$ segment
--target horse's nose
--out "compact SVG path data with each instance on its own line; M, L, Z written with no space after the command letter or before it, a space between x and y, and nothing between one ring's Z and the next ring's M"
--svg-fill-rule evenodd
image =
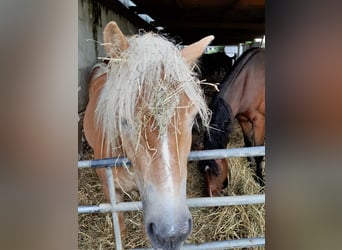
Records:
M147 232L152 242L153 248L160 248L164 250L173 249L180 249L182 244L190 233L192 229L192 221L191 217L180 224L174 225L170 225L166 226L152 222L147 224Z

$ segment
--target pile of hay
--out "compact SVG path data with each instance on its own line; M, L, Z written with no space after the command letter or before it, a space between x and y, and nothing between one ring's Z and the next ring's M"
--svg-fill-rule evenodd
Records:
M257 205L249 205L211 208L190 208L193 218L193 228L192 232L187 239L185 243L201 243L222 240L258 237L263 237L265 234L265 208L263 204ZM110 214L83 214L78 216L79 220L78 249L115 249L115 240L113 234L112 219ZM249 167L248 159L238 158L228 159L231 170L231 178L229 187L223 191L225 196L237 195L258 194L264 192L257 183L253 180L253 172ZM105 202L101 185L97 176L95 170L85 169L78 172L79 179L78 198L79 205L92 205ZM133 211L124 213L127 229L127 236L123 240L124 248L128 249L142 247L150 247L149 242L145 239L142 229L143 222L142 211ZM189 162L188 166L187 197L204 197L204 180L197 168L197 162ZM234 132L228 147L242 147L243 144L241 131L238 124L234 123ZM92 151L83 138L82 145L81 159L93 159ZM193 148L196 148L201 142L201 136L194 131ZM139 200L139 196L136 191L135 193L130 193L131 197L126 200ZM254 249L264 249L262 246Z

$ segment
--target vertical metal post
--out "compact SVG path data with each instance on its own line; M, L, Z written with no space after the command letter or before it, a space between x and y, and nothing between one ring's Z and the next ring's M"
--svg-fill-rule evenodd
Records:
M116 250L123 250L122 245L120 229L118 214L115 210L116 202L116 198L114 180L112 170L112 168L107 166L106 169L107 184L108 184L110 198L111 206L112 218L113 222L113 226L115 237L116 246Z

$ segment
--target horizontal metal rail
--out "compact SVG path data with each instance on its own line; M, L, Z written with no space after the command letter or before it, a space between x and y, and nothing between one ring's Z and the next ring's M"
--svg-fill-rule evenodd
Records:
M120 228L119 230L118 216L117 212L122 211L142 210L142 202L126 202L116 203L114 182L111 167L119 166L125 166L129 167L131 164L127 158L121 157L119 158L111 158L94 160L78 161L78 168L101 168L106 167L107 178L110 194L110 200L111 204L107 203L100 204L97 206L78 206L78 213L106 213L111 212L113 220L115 239L116 237L116 250L122 250ZM251 147L224 149L197 151L191 151L188 158L189 161L216 159L221 159L231 157L240 157L261 156L265 156L265 146L259 146L257 147ZM242 205L265 203L265 194L260 195L250 195L238 196L202 198L191 198L187 199L187 205L190 207L204 207ZM265 245L265 238L249 238L251 239L230 240L224 241L208 242L200 244L191 244L185 245L181 248L187 250L198 249L204 249L208 250L213 249L221 249L242 248L256 246L261 246ZM144 250L144 248L136 249L137 250Z
M265 244L265 238L261 237L256 237L258 238L250 238L234 240L217 241L198 244L187 244L183 245L182 250L197 250L201 249L210 250L226 249L241 248L255 247L260 246L264 246ZM152 248L136 248L133 250L152 250Z
M247 195L239 196L217 197L212 197L192 198L188 198L186 202L189 207L207 207L226 206L243 205L256 204L260 204L265 202L265 194L261 194L257 195ZM115 204L112 209L112 205L108 203L104 203L96 206L78 206L78 213L105 213L113 211L127 211L142 210L142 201L137 202L122 202Z
M191 151L188 157L189 162L190 161L206 160L213 159L220 159L234 157L242 157L261 156L265 156L265 146L258 146L254 147L235 148L223 149L206 150L198 151ZM117 158L108 158L104 159L90 160L78 161L78 169L85 168L97 168L105 166L130 166L131 162L127 158L123 157Z
M257 146L255 147L231 148L223 149L206 150L196 151L191 151L188 158L189 161L207 160L212 159L219 159L237 157L243 157L260 156L264 156L265 154L265 146Z

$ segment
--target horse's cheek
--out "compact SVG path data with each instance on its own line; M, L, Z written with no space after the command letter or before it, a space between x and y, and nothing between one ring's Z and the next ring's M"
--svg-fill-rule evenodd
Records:
M212 174L206 171L204 175L207 187L208 193L211 196L218 196L224 186L224 183L227 177L228 169L228 165L226 159L221 159L223 160L215 160L216 164L215 164L217 176L216 174Z
M205 181L207 186L208 194L210 197L215 196L216 193L217 195L218 187L218 177L217 177L214 175L209 174L211 173L205 172Z
M220 174L224 181L227 177L228 169L228 164L226 159L221 159L220 162L221 160L221 164L219 164L220 166Z

